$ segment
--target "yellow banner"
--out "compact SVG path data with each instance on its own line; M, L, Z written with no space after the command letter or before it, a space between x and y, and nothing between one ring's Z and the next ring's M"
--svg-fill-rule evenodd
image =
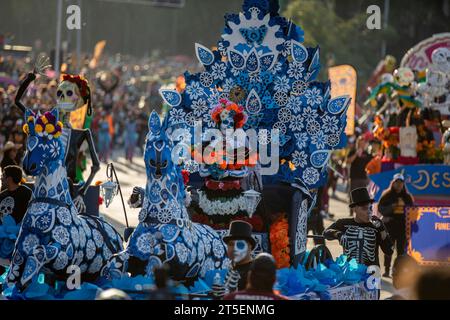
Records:
M90 62L88 66L92 69L96 68L98 61L99 60L106 45L106 40L98 41L94 49L93 57Z
M87 104L84 105L84 106L76 110L71 112L70 117L70 123L74 129L83 129L84 127L85 120L87 111Z
M347 113L347 125L345 131L346 135L350 135L354 134L355 124L355 107L356 99L357 81L357 77L356 70L352 66L348 65L340 65L338 66L331 67L328 69L328 73L331 84L331 97L333 98L338 96L347 95L351 96L351 101Z

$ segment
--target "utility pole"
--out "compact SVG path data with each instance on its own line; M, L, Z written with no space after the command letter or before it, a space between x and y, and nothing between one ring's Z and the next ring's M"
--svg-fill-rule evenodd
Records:
M56 0L58 1L57 6L57 16L56 37L55 58L55 70L57 78L59 76L60 68L60 59L61 39L61 34L62 14L62 0Z
M82 17L80 23L81 23L80 27L77 31L76 50L76 61L77 63L75 67L76 69L76 73L80 73L81 72L82 62L81 52L82 40L82 30L81 32L82 26ZM81 10L82 0L78 0L78 5L80 9L81 12L84 12Z
M390 5L390 0L385 0L384 3L383 25L383 29L386 30L388 26L388 22ZM381 49L381 59L382 59L386 56L387 52L387 46L386 41L383 37Z

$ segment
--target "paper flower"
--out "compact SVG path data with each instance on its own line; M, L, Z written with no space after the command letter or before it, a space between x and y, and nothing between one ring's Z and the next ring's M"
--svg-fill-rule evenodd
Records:
M270 228L270 241L273 255L275 259L277 267L278 269L289 267L290 263L290 253L288 231L289 226L285 214L279 214L278 218L273 222Z

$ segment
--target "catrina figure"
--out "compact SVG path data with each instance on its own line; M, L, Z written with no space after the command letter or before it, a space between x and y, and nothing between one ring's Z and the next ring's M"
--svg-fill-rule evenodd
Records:
M76 179L76 173L77 159L81 145L85 141L87 141L92 162L91 170L88 178L85 183L78 188L73 188L73 199L79 213L85 213L86 209L83 198L95 175L100 170L100 163L98 159L90 129L72 129L70 122L70 112L78 109L87 103L88 107L87 112L89 116L92 114L91 95L90 89L87 80L78 75L63 75L63 80L59 85L57 91L57 106L62 116L63 125L63 130L61 138L65 151L65 163L68 177L74 182ZM48 58L39 57L34 68L33 72L29 73L19 88L15 99L15 103L24 113L26 108L20 101L24 93L31 82L36 79L36 74L44 75L45 70L51 66L48 63Z

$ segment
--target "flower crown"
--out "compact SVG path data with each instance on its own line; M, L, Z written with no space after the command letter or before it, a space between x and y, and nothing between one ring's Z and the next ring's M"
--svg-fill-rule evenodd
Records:
M65 74L61 77L63 81L68 81L76 84L80 91L80 94L85 101L87 100L89 96L89 92L88 81L83 77L79 75L75 75Z
M28 135L30 134L30 126L38 136L45 136L51 138L59 138L62 132L63 125L61 121L57 121L54 115L49 112L45 112L44 115L38 117L35 122L35 117L32 115L28 117L27 122L23 127L23 131Z
M238 128L242 128L247 120L247 116L245 112L243 107L238 105L237 104L226 99L220 99L219 102L220 104L214 107L212 111L211 116L213 120L217 124L221 122L221 118L220 116L222 112L226 110L230 112L230 116L232 116L234 121L234 125L236 129Z

